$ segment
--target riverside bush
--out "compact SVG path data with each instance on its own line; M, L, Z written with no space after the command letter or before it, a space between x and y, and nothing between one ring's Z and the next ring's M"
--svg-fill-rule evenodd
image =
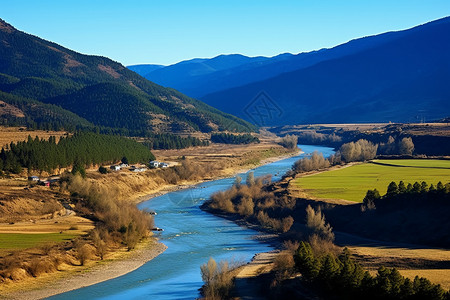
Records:
M220 191L212 195L210 200L206 204L209 208L227 213L236 214L249 220L253 220L257 222L262 226L274 231L283 232L288 232L295 220L290 215L282 216L275 215L271 217L268 212L280 205L289 207L284 198L276 199L274 193L264 189L265 184L271 182L269 177L254 178L250 173L245 184L241 184L240 177L236 180L234 185L229 189L224 191Z
M111 233L120 233L122 237L123 242L127 245L129 249L133 249L137 242L144 237L148 235L150 229L154 227L153 217L149 213L140 210L134 205L125 201L122 201L117 198L118 192L107 188L96 182L92 182L85 180L78 176L74 176L70 178L68 189L72 193L79 196L81 205L86 207L102 222L104 227ZM126 228L123 230L120 228Z
M234 277L232 271L240 265L236 263L230 263L226 261L220 261L218 265L213 258L210 258L208 262L202 265L201 265L200 269L202 278L205 284L202 288L202 293L206 300L221 299L229 299L230 293L233 286L233 281Z

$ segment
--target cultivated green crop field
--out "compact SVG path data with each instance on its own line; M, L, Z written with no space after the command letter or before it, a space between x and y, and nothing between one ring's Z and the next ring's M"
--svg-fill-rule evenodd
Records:
M411 159L406 159L404 160L373 160L373 162L378 163L392 165L400 166L415 167L436 168L443 168L450 169L450 160L433 160Z
M49 243L55 243L73 239L78 235L74 234L58 233L39 233L33 234L23 233L0 233L0 250L15 250L31 248L35 247Z
M401 179L406 183L404 184L424 181L435 186L440 180L443 184L450 182L450 161L440 160L373 160L384 165L370 163L366 163L345 168L321 173L296 179L295 184L301 188L308 194L316 198L327 199L343 199L357 202L361 202L366 194L367 190L375 188L380 191L381 196L385 194L388 185L392 180L398 183Z

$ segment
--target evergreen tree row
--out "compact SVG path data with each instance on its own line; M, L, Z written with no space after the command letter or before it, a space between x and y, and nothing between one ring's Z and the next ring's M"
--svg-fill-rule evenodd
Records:
M20 173L24 167L30 170L45 171L49 172L58 168L62 168L71 166L75 164L84 166L88 166L96 164L111 163L119 161L125 156L130 163L147 162L154 159L154 156L146 146L130 139L118 136L111 136L87 132L79 132L70 137L61 137L58 143L53 135L48 141L43 139L28 137L27 141L22 142L12 143L6 149L2 148L0 155L0 171Z
M195 137L181 137L176 135L170 134L146 134L149 141L144 143L146 145L151 149L181 149L190 147L201 146L208 146L210 141L205 140L201 140Z
M309 243L302 242L294 255L295 267L302 274L303 278L319 291L335 299L425 299L446 300L450 299L450 293L443 290L440 285L433 284L427 279L416 276L413 280L403 277L396 268L389 269L384 267L380 267L376 276L372 276L368 271L364 271L362 267L351 258L350 252L346 248L337 258L330 253L320 256L315 255Z
M377 189L367 191L366 195L363 201L364 206L369 209L374 208L382 209L391 208L389 209L407 206L420 205L424 204L427 205L431 201L436 204L440 203L443 204L450 204L450 182L444 185L442 182L438 182L435 187L433 184L428 185L425 181L406 184L401 180L398 185L393 181L388 185L386 194L382 197Z
M212 134L211 135L211 141L215 143L232 144L243 144L258 143L260 142L258 138L253 136L250 134L243 134L237 135L239 134L221 133L214 133Z

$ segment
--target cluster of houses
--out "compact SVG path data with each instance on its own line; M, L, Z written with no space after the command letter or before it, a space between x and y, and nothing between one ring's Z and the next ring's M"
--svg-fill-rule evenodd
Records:
M160 162L153 160L155 161L150 161L149 165L150 165L151 168L167 168L170 166L166 163L164 162Z
M111 170L116 171L120 171L120 170L128 167L128 164L122 163L123 164L115 165L111 165L110 168Z
M38 176L29 176L28 179L31 182L40 185L49 187L59 183L60 179L60 176L52 175L54 176L51 176L46 179L42 179ZM128 170L132 171L133 172L144 172L148 170L148 168L144 166L134 166L136 165L129 166L128 164L122 163L117 165L112 165L110 166L110 170L115 171L120 171L120 170L128 168ZM154 161L150 161L149 164L150 168L168 168L169 166L167 163L163 162Z
M130 168L128 164L121 163L123 164L113 165L111 165L110 168L113 171L119 171L126 168L133 172L143 172L147 170L147 168L142 166L131 166ZM149 164L150 168L168 168L169 166L170 165L164 162L160 162L155 160L154 161L150 161Z
M37 176L30 176L29 175L28 180L39 185L41 185L49 187L58 183L59 183L60 177L55 175L53 176L51 176L46 179L42 179Z
M147 170L147 168L145 167L140 166L136 166L132 165L130 168L128 164L121 163L123 164L115 165L110 166L110 169L114 171L119 171L123 169L128 168L130 171L135 172L143 172Z
M135 172L143 172L147 170L147 168L145 167L141 167L131 166L130 169L130 171Z

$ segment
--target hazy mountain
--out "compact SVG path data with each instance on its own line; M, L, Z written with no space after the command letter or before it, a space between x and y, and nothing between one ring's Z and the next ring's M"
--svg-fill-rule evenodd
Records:
M445 18L407 30L384 34L352 41L346 44L327 50L295 56L295 60L304 57L302 68L291 72L286 72L265 80L214 93L201 98L207 103L222 110L253 121L261 125L275 125L299 123L320 123L403 121L415 121L419 119L431 120L448 116L450 107L450 18Z
M169 86L174 88L193 97L199 97L215 91L234 86L222 80L222 77L228 77L229 74L234 74L239 70L245 70L254 68L264 65L270 61L275 60L283 60L292 54L281 55L277 58L257 57L249 57L237 54L231 54L229 55L222 55L209 59L195 59L179 62L179 63L154 70L142 68L145 65L129 66L131 70L135 71L137 66L140 68L137 73L152 81L164 86ZM233 76L230 80L234 80Z
M140 64L142 65L138 65L128 66L129 69L135 72L144 77L145 77L145 75L155 70L166 67L164 65L150 64Z
M129 66L129 68L148 79L164 86L170 86L190 96L199 98L208 94L227 89L274 77L283 73L308 67L323 61L338 58L364 50L386 42L391 39L398 38L399 33L388 33L380 35L358 39L330 49L326 49L293 55L288 53L278 55L270 58L264 57L248 57L236 54L232 55L223 55L210 59L196 59L184 61L179 63L154 70L153 65L147 68L143 65Z
M159 132L183 132L220 130L224 129L242 131L254 129L253 125L211 107L197 100L188 97L175 90L163 87L149 81L118 63L104 57L85 55L73 51L56 44L22 32L0 19L0 92L0 123L28 125L50 126L49 123L59 127L94 125L98 126L133 130ZM30 113L28 108L38 105L42 110L38 117ZM2 108L2 103L9 108ZM69 120L76 120L75 125Z

